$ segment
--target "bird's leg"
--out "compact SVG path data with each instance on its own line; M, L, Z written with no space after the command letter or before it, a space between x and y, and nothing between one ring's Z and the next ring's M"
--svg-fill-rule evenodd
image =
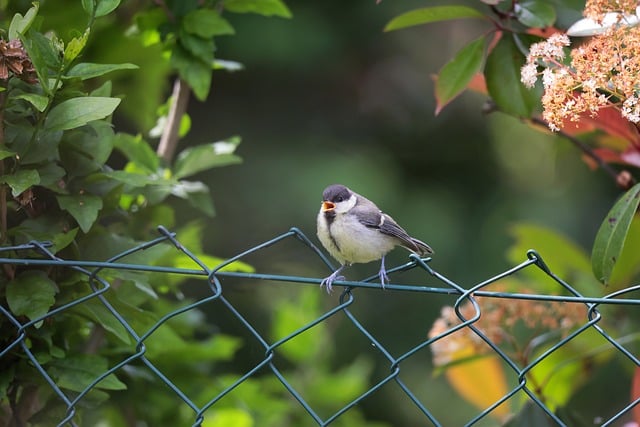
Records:
M379 272L379 276L381 284L382 289L385 289L385 284L389 283L389 279L386 272L385 263L385 258L384 256L382 257L381 266Z
M339 274L345 267L345 265L341 265L338 269L334 271L331 275L326 278L321 282L320 287L325 286L326 288L327 293L331 293L332 291L332 283L337 280L344 280L344 276L339 275Z

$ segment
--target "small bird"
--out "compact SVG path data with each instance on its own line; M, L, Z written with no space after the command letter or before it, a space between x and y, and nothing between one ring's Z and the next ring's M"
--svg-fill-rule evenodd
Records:
M345 279L338 274L347 266L356 263L365 263L381 259L381 267L378 274L383 288L389 281L385 267L385 255L398 245L420 256L426 256L434 253L430 246L423 242L412 237L388 215L384 213L372 202L366 198L352 191L344 185L336 184L327 187L323 193L323 200L317 219L317 235L322 244L333 257L340 262L341 266L329 276L322 281L320 286L325 286L328 293L332 291L333 281Z

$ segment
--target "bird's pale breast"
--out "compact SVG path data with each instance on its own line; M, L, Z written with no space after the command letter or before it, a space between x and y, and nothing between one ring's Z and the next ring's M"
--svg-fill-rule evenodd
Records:
M360 263L365 263L380 259L395 247L395 243L393 239L381 239L381 233L376 229L364 226L357 218L347 215L337 214L341 217L336 218L332 221L328 221L324 214L320 213L318 217L318 236L321 242L334 258L343 264Z

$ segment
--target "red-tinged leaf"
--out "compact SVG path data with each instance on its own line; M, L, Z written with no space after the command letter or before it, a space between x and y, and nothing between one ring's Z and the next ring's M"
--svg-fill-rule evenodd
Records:
M592 117L587 113L584 114L586 120L591 121L595 127L602 130L608 134L621 137L630 142L640 143L640 136L634 125L622 116L619 110L614 108L604 108L598 111L597 116Z
M484 36L473 41L461 49L441 70L436 81L435 92L437 104L435 113L436 115L450 102L466 89L473 77L481 68L484 54L485 38Z
M562 127L563 132L572 135L577 135L598 129L610 135L622 138L627 141L633 143L640 144L640 135L634 125L622 116L619 110L615 108L603 108L598 111L597 115L592 116L590 112L585 112L581 114L580 119L576 122L566 120Z
M467 87L469 90L486 95L488 94L486 83L483 73L476 73L472 78Z
M464 6L454 5L452 6L439 6L416 9L402 14L394 18L385 26L384 31L386 32L433 22L465 18L484 18L483 14L475 9Z
M487 48L487 52L490 54L501 39L505 32L501 31L495 31L492 38L489 43Z
M596 148L592 150L594 154L604 161L608 163L622 163L622 159L619 152L616 151L609 148ZM593 163L594 169L598 167L593 161L590 157L586 157L586 159L591 159L589 163L589 161L586 162L589 164Z
M640 396L640 367L636 367L634 370L631 392L631 402L635 402ZM635 405L632 410L633 421L634 420L636 424L640 423L640 405Z

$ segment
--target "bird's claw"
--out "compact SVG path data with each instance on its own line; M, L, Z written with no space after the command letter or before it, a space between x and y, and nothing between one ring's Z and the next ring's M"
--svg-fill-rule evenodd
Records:
M382 289L385 289L385 285L389 283L390 283L390 281L386 273L386 271L383 267L379 272L379 276L381 284Z
M387 275L385 266L384 262L384 258L383 256L380 269L378 274L381 284L382 289L384 290L386 284L390 283L390 281Z
M339 274L342 269L342 268L337 269L339 270L334 271L331 275L321 281L320 287L324 286L328 294L331 294L333 290L332 285L334 281L340 281L345 280L345 277Z

